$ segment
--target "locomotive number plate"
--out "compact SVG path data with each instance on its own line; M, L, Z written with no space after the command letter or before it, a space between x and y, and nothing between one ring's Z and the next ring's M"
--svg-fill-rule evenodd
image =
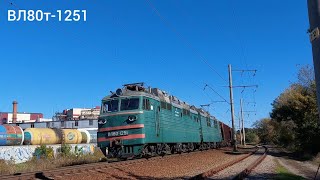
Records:
M108 137L123 136L128 135L128 131L114 131L112 132L108 132Z

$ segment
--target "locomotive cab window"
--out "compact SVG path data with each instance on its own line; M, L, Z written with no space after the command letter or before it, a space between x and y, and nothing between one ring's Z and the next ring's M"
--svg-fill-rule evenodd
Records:
M139 98L129 98L127 99L122 99L121 102L120 110L122 111L127 110L132 110L139 109Z
M143 102L143 109L146 110L151 110L151 106L150 101L149 99L145 99L144 97Z
M110 101L106 101L103 105L103 111L104 113L109 112L114 112L118 111L119 101L120 100L108 100Z

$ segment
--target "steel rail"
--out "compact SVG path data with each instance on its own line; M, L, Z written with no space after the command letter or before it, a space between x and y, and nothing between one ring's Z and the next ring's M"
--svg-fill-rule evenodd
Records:
M219 166L215 168L200 174L190 178L192 180L200 180L208 178L227 168L236 164L246 159L256 153L259 149L260 148L256 148L256 150L242 157L229 162L225 164ZM239 175L235 176L237 177L243 177L242 173L241 176ZM250 171L250 172L248 171L250 173L252 169L256 166L256 164ZM260 161L261 162L263 159ZM246 170L248 169L247 167Z
M245 178L251 173L253 169L259 165L266 157L267 156L268 148L266 146L262 146L265 148L265 151L262 156L261 156L251 164L244 170L240 173L234 178L232 179L237 180L241 180Z

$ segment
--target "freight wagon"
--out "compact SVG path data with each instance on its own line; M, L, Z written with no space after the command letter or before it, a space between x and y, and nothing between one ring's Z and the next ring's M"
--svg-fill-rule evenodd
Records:
M83 135L86 140L88 139L86 135L86 133L80 133L82 132L76 129L60 129L40 128L29 128L25 130L24 131L24 144L27 145L42 145L59 144L63 143L64 144L78 144L82 143L82 137Z
M54 129L48 128L28 128L24 130L19 126L11 125L0 125L0 146L5 146L28 145L43 145L62 144L60 143L67 144L84 144L95 143L97 138L96 136L97 132L96 128L82 129L62 129L52 128Z
M7 146L22 145L24 140L24 133L20 126L4 125L0 125L0 146Z
M231 128L227 125L222 122L220 122L221 132L222 136L222 140L221 145L224 146L230 146L231 144L232 132L232 128Z
M142 83L126 84L125 86L121 89L102 99L102 106L100 116L98 123L98 145L107 156L112 157L118 157L122 158L161 155L176 153L188 152L196 150L203 150L216 147L221 146L223 141L227 141L225 135L222 131L226 127L221 127L221 123L214 117L204 110L188 104L180 100L176 97L172 96L157 88L145 88Z

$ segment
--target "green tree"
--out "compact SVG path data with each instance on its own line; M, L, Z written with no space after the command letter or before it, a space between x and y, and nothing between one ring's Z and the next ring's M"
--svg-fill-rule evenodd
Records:
M276 138L277 134L276 133L276 129L274 123L276 123L277 122L273 122L270 118L263 118L265 119L261 119L261 120L254 123L254 126L256 130L261 142L267 144L273 144L276 142Z
M258 144L260 141L260 139L258 135L257 134L255 129L247 129L246 127L246 141L247 143Z
M318 116L316 96L316 89L314 77L312 69L308 66L306 66L301 68L298 74L298 81L285 90L272 104L273 108L270 116L275 123L278 123L275 127L277 134L277 143L281 145L293 147L299 151L311 152L315 152L319 151L319 143L317 142L319 137Z

